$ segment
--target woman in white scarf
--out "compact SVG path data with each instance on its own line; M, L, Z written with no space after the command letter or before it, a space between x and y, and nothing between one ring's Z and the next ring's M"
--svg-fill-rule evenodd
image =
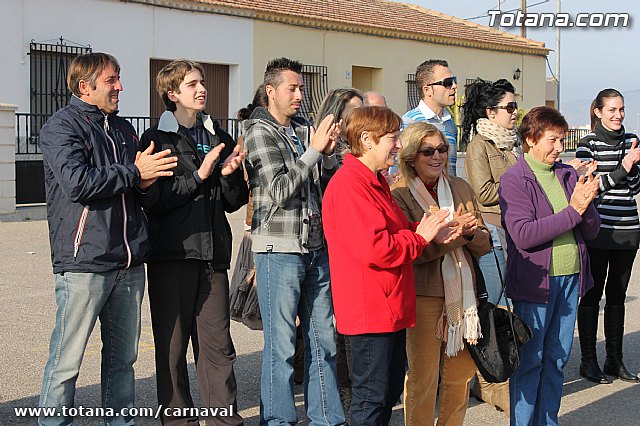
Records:
M405 425L430 424L435 418L438 381L440 376L439 424L462 425L468 400L470 381L477 369L466 348L465 344L474 344L481 335L478 318L473 260L489 251L489 234L479 215L473 189L462 179L448 176L448 145L440 130L427 123L415 123L405 128L401 136L403 147L399 154L399 162L402 179L393 189L392 194L411 222L420 219L423 214L443 209L450 210L449 220L456 219L462 228L462 235L445 245L446 231L439 235L414 263L417 299L416 310L416 327L407 331L407 352L409 367L405 384Z

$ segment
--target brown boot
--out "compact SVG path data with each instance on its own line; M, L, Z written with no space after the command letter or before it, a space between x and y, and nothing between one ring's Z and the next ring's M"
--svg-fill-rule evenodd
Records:
M504 412L509 415L510 410L509 387L509 383L508 381L501 383L490 383L485 381L481 374L477 371L474 385L471 389L470 394L478 400L493 406L496 410Z

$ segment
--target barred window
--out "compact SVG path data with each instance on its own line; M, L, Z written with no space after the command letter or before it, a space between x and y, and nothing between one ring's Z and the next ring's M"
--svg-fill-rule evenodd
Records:
M36 42L32 40L30 44L30 100L31 128L33 133L38 134L41 127L51 115L61 108L67 105L70 99L72 92L68 89L66 79L69 66L75 57L92 52L91 47L76 44L60 37L57 43Z
M322 101L328 92L328 85L327 66L303 65L302 71L302 75L304 87L303 96L300 112L300 114L309 120L313 121Z
M407 87L407 110L413 109L417 107L422 97L420 90L417 86L415 77L415 74L409 74L406 81Z

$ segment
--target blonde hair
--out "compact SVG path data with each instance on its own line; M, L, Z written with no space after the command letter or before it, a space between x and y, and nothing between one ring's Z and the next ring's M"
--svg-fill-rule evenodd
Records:
M444 144L448 143L443 133L433 125L425 122L419 122L408 125L402 132L400 136L403 148L398 153L400 175L405 179L413 179L418 176L413 165L424 139L435 136L439 137ZM449 162L448 155L445 155L445 165L443 171L448 178Z

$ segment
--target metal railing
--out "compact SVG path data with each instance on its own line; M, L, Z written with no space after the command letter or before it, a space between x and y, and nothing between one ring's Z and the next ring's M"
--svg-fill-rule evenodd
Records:
M582 138L592 131L588 129L578 128L570 128L567 132L563 146L563 151L575 151L580 140ZM458 152L465 152L467 147L468 143L459 143L458 148Z
M41 153L38 143L39 132L42 126L48 119L50 115L42 114L16 113L16 155L36 155ZM121 116L132 124L137 134L141 136L145 130L157 124L158 117L136 116ZM569 129L565 138L564 147L564 151L575 151L579 140L590 132L590 129L574 128ZM240 134L240 121L234 118L212 118L220 123L220 126L236 140ZM460 144L458 148L460 152L466 151L466 145Z
M563 147L565 151L575 151L580 140L582 138L592 131L589 129L575 128L573 129L569 129L565 138Z
M136 131L136 135L142 136L145 130L157 124L160 117L132 116L120 116L131 123ZM235 141L240 133L240 121L234 118L212 118L212 120L217 121L224 130L232 136Z
M42 126L48 119L50 114L45 114L16 113L16 144L15 155L24 155L41 154L38 142L39 133Z
M144 131L149 128L157 124L159 119L158 117L136 116L122 116L120 117L130 122L134 128L138 136L141 136Z
M41 155L38 140L40 131L45 122L49 119L50 115L44 114L16 113L16 143L15 154L23 156L36 155ZM157 124L159 118L155 117L135 116L121 116L132 124L138 135L142 135L145 130ZM219 122L221 127L226 131L236 140L240 133L240 125L239 120L232 118L212 118Z

